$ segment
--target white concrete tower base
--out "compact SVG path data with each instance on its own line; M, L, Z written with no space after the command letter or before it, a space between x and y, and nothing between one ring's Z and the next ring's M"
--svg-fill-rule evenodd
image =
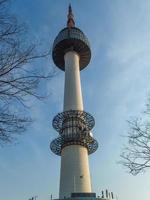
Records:
M88 154L87 150L85 147L78 145L70 145L72 146L68 146L63 149L61 155L61 167L60 186L60 190L59 197L60 199L66 197L66 198L71 196L71 193L76 192L91 192L91 184L89 167Z

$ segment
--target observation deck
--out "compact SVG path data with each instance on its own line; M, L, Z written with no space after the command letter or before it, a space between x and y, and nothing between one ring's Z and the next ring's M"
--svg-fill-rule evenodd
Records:
M89 63L91 58L91 54L90 45L88 40L84 33L78 28L74 27L67 27L62 30L59 33L54 41L52 55L53 60L56 66L60 68L61 70L65 71L65 66L64 57L65 53L71 50L74 51L79 54L80 59L79 63L80 65L80 70L84 69Z

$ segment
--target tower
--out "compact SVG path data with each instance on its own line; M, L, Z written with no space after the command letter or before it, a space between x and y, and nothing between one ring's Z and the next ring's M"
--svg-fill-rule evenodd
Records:
M69 5L67 25L64 29L61 30L55 39L53 45L52 57L54 62L56 66L65 72L64 102L63 112L57 114L54 118L52 124L55 130L59 133L59 137L53 140L50 145L50 149L57 155L61 156L60 184L59 193L59 199L69 198L78 196L90 196L96 193L92 193L90 172L89 167L88 155L93 153L97 150L98 146L97 142L92 135L91 131L94 126L95 122L93 116L84 110L82 95L80 77L80 70L84 69L89 64L91 57L91 51L88 39L85 35L79 28L75 27L75 23L74 18L72 11L71 5Z

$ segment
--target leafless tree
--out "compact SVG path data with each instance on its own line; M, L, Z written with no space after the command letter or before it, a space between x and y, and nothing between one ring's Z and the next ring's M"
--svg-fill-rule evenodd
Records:
M143 114L142 118L137 118L130 121L128 121L129 125L128 142L128 146L125 147L121 155L121 164L126 167L128 168L130 174L136 175L140 173L145 171L148 168L150 168L150 118L149 120L150 114L150 100L149 98L148 103L146 106L146 110Z
M45 75L40 73L32 67L31 62L36 59L47 55L48 54L42 55L38 55L36 51L36 45L30 42L30 45L25 36L26 32L25 24L20 24L15 16L9 12L8 8L9 4L9 0L0 0L0 144L11 143L17 134L24 132L29 124L32 120L31 119L25 110L26 102L26 97L33 96L39 99L41 98L41 95L37 93L37 88L39 84L41 79L45 79L49 78L53 76L53 74Z

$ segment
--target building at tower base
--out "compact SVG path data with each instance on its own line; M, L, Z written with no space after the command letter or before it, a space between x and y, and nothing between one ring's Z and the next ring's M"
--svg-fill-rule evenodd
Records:
M96 196L96 193L90 192L92 193L73 193L72 192L71 197L67 198L57 199L54 200L65 200L63 199L72 200L115 200L113 192L108 192L108 190L104 191L106 192L102 191L100 195L101 196Z

